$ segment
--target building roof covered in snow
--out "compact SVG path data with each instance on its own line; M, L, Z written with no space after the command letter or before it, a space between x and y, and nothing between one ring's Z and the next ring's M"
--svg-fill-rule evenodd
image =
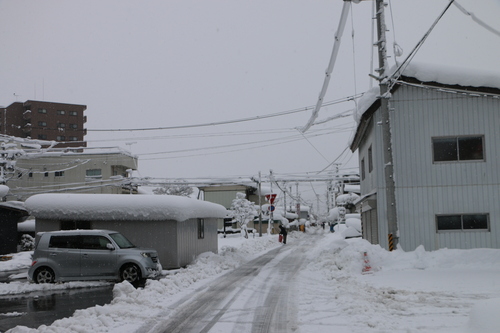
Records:
M413 84L424 86L463 91L500 95L500 73L489 71L487 72L447 66L441 65L435 65L413 62L398 71L398 67L394 67L389 71L390 75L400 83ZM356 150L366 125L361 119L370 117L380 106L380 88L376 86L365 92L362 97L358 100L356 108L353 115L358 125L357 129L350 141L350 147L352 151ZM391 94L401 85L396 84L392 87Z
M112 194L40 194L33 196L26 200L25 205L31 215L41 219L100 220L131 220L138 221L155 220L159 221L166 220L184 221L195 218L225 218L227 213L226 209L221 205L185 197L166 195L134 195Z

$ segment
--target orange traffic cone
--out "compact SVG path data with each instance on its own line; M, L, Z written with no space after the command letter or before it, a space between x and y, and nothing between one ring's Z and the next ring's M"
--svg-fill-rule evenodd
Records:
M367 254L367 252L364 252L364 265L362 270L362 274L372 273L371 268Z

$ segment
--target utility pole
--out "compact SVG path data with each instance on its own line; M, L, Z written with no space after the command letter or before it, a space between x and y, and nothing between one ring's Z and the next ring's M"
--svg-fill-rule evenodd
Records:
M285 190L281 191L283 192L283 217L286 218L287 214L286 203L286 183L283 183L283 187Z
M386 203L386 213L388 229L388 239L390 252L397 247L399 238L397 220L395 191L394 174L392 148L392 139L391 135L389 98L390 97L388 77L387 46L385 19L384 10L385 4L383 0L376 0L376 13L378 41L377 41L379 60L379 67L377 70L379 73L379 80L381 107L384 157L384 167Z
M261 199L262 195L261 180L261 173L259 170L258 188L258 195L259 213L259 237L262 237L262 206Z
M272 205L273 207L273 203L270 199L270 207L269 205L270 210L268 224L268 235L270 235L273 228L274 223L274 219ZM270 186L271 196L273 193L272 187L273 181L273 172L274 171L270 170Z

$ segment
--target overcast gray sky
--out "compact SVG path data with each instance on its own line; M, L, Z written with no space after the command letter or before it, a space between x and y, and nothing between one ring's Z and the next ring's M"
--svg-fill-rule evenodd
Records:
M357 156L343 153L355 126L352 116L313 127L303 137L295 128L305 126L311 114L310 110L265 119L201 127L148 131L94 131L105 129L136 129L203 124L263 116L315 105L330 56L343 0L251 0L114 1L0 0L0 39L2 47L0 66L0 105L31 99L87 105L88 146L122 146L139 155L139 170L143 176L184 178L248 175L273 171L279 174L314 173L325 168L336 159L342 170L350 171L358 165ZM498 68L500 38L481 27L452 6L416 57L415 61L482 69ZM335 101L368 90L371 57L372 1L364 1L352 6L337 62L325 101ZM386 12L389 42L396 38L406 57L447 4L448 0L391 0ZM461 5L500 31L500 0L459 0ZM322 108L318 120L352 109L355 105L351 100Z

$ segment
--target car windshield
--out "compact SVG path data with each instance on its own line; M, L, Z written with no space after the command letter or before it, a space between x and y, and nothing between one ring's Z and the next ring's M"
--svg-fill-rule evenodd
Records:
M115 234L110 234L110 236L116 243L120 248L132 248L136 247L134 244L129 241L126 237L119 233L113 233Z

